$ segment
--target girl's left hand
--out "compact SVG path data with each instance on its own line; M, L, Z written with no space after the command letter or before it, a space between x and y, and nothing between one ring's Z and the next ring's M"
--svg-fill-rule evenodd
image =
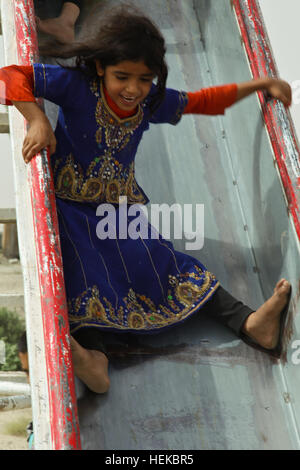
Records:
M289 84L285 81L280 79L270 78L267 85L265 87L268 93L271 97L279 100L286 106L290 106L292 102L292 90Z

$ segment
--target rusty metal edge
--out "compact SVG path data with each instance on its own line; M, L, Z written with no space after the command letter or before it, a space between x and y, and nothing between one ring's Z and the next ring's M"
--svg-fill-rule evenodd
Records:
M293 122L289 110L285 108L283 104L275 101L276 100L269 101L263 93L259 93L259 98L263 115L277 165L286 198L289 212L293 221L298 239L300 241L300 160L299 144L296 136ZM254 78L265 76L278 77L277 68L260 8L257 0L232 0L232 5L235 11L242 38L248 58L250 68Z
M34 158L30 164L29 178L34 226L36 253L37 257L45 348L49 401L52 450L68 450L81 449L80 435L74 377L70 345L70 335L62 263L54 187L48 150L44 150ZM20 65L29 65L38 60L38 49L33 0L14 0L14 6L18 60Z

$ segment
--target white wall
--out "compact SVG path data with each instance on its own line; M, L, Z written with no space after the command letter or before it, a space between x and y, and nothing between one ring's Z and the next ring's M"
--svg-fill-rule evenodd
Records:
M298 53L298 49L300 45L300 27L299 23L300 15L300 0L258 0L260 5L276 63L281 78L289 82L293 89L293 103L290 109L299 141L300 141L300 58Z

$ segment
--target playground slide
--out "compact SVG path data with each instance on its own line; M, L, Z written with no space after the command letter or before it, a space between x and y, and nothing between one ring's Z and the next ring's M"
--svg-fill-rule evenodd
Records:
M37 243L39 231L34 211L42 195L27 196L34 214L26 222L22 213L24 202L17 193L19 235L27 289L27 324L30 329L30 350L36 448L131 449L185 450L206 449L300 449L299 420L300 403L298 391L300 386L299 357L299 284L300 274L299 251L299 153L291 119L284 107L260 94L248 98L229 109L224 117L185 116L178 126L154 126L144 138L136 160L137 180L153 203L204 205L205 245L188 252L203 262L217 277L223 286L254 309L270 296L277 280L284 276L292 282L293 291L284 358L278 361L250 348L211 319L197 315L185 324L158 335L142 338L127 335L109 336L111 389L103 396L93 394L76 380L76 401L69 350L67 325L62 332L55 308L49 310L44 298L61 296L61 276L51 281L52 292L41 289L39 253L41 249ZM140 0L135 3L155 20L166 38L170 73L168 87L190 91L217 84L245 81L265 73L277 74L256 0L151 0ZM8 63L21 62L25 48L29 48L26 60L39 60L31 51L37 46L31 41L35 34L32 5L30 0L14 0L14 7L5 13ZM9 35L17 34L24 17L27 28L16 59L10 58L15 46L9 45ZM22 166L15 164L16 179L28 193L28 176ZM14 134L14 161L20 161L21 132ZM36 162L39 181L47 172L47 154L36 158L46 163L41 166ZM175 249L187 251L187 240L173 239ZM10 121L22 127L19 116L12 109ZM94 3L102 2L87 2L82 20ZM55 227L55 211L49 209L54 221L47 228ZM60 275L59 256L55 265ZM53 371L49 375L49 363ZM31 225L35 227L36 239ZM34 258L30 265L28 257Z

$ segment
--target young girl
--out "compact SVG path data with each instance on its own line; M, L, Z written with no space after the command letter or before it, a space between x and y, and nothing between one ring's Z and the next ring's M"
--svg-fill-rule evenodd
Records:
M284 278L278 282L271 298L255 311L235 299L221 287L217 279L197 259L174 250L172 244L161 237L152 239L140 236L136 239L119 237L116 225L116 236L101 240L97 237L96 228L101 218L95 213L100 203L112 203L118 213L121 209L119 197L126 196L128 205L148 203L148 198L135 180L134 163L136 152L144 132L153 124L168 123L176 125L184 114L223 114L226 108L258 90L265 90L272 97L280 100L288 107L291 102L291 88L285 81L268 78L204 89L192 94L166 88L167 71L164 39L152 22L137 11L120 8L101 18L97 35L91 40L46 52L60 58L77 57L76 68L39 64L27 67L14 66L2 68L0 79L6 82L6 104L13 103L28 121L29 127L23 148L23 156L26 164L44 147L49 146L55 186L69 315L75 373L92 390L99 393L107 392L109 386L108 361L102 341L105 331L140 333L155 333L184 321L198 312L205 312L215 316L248 343L279 358L282 348L282 338L291 289L290 285ZM34 97L44 97L60 106L58 122L54 134L46 116L36 103Z

